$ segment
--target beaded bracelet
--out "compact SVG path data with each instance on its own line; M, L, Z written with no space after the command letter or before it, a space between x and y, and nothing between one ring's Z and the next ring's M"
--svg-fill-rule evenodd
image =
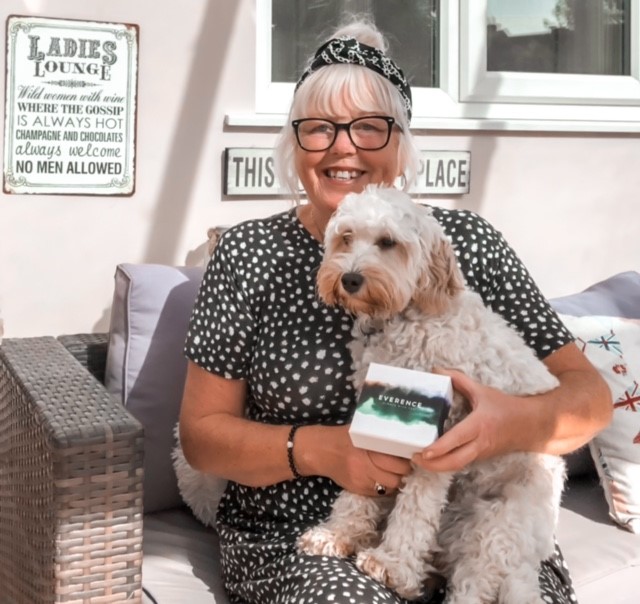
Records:
M299 472L295 464L293 455L294 439L296 431L302 426L296 424L291 427L288 435L287 446L287 455L289 467L295 479L299 479L303 477Z

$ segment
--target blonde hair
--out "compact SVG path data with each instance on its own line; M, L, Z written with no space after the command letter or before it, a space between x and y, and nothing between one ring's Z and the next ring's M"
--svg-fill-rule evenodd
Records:
M286 122L277 140L274 153L275 168L279 181L298 202L300 198L298 177L295 167L295 151L298 144L290 121L315 114L326 115L339 115L345 113L344 109L354 107L363 112L381 113L393 117L402 131L398 148L398 163L401 167L405 191L414 183L419 165L419 153L410 130L405 103L395 86L385 78L368 68L348 63L324 66L308 76L295 93ZM386 53L387 43L380 31L368 20L357 20L338 28L330 38L349 36Z

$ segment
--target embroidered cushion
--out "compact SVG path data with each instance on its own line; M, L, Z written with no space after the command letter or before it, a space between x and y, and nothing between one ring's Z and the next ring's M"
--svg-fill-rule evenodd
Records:
M600 372L611 389L614 411L612 423L589 442L589 448L597 469L609 508L610 517L622 527L634 533L640 533L640 321L606 316L587 316L579 317L560 315L563 321L577 339L576 343Z

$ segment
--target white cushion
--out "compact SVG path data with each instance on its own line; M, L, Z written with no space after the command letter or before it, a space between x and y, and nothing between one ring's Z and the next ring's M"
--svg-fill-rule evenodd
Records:
M594 284L583 291L549 300L551 304L558 313L575 316L600 315L640 319L640 273L633 271L626 271L612 276ZM575 476L589 474L595 471L593 461L588 447L584 447L573 453L565 456L569 476Z
M563 321L577 339L576 343L600 372L609 386L615 410L611 424L597 435L589 445L606 497L611 518L621 526L635 533L640 533L640 321L615 317L597 316L574 317L567 315L560 315Z

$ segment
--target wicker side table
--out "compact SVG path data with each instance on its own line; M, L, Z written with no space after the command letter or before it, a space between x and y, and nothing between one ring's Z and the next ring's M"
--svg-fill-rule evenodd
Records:
M141 425L104 388L102 384L55 338L4 339L0 349L0 601L13 604L141 602L142 531L142 482L143 436ZM94 343L89 335L84 344L95 350L104 344L104 336L97 336Z

